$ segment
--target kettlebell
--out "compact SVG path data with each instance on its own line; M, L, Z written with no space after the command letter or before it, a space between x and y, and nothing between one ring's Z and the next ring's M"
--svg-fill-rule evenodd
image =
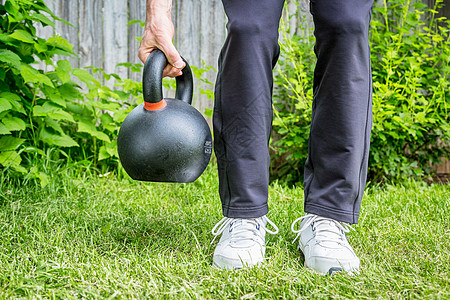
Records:
M202 174L209 162L212 151L212 139L210 129L204 117L191 105L193 92L193 81L192 72L187 61L185 67L182 71L182 75L176 77L176 99L163 98L162 81L164 68L167 64L167 60L163 52L155 49L148 57L144 65L143 74L143 92L144 102L129 113L120 127L117 143L119 157L122 165L129 176L135 180L158 182L175 182L182 183L193 182Z

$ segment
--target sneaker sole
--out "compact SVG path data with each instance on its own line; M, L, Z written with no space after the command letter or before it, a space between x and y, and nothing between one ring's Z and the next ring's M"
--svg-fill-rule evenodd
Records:
M254 264L251 264L240 261L238 263L236 260L236 264L234 264L218 263L213 257L213 261L212 266L220 269L233 270L237 270L245 268L251 268L256 266L260 266L264 261L261 261Z
M221 266L214 262L212 263L212 267L222 270L229 270L227 271L239 270L243 268L241 267L227 267Z

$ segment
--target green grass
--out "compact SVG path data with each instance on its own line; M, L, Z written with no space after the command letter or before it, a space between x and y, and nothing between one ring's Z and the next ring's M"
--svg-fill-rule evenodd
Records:
M419 298L450 299L450 231L449 210L450 186L413 183L406 187L369 188L364 199L360 223L348 237L362 261L361 274L353 276L342 274L330 277L322 277L303 268L303 259L292 242L295 235L289 231L291 222L303 214L303 191L299 188L288 188L272 184L270 191L270 218L281 228L277 236L268 235L267 261L262 267L236 271L223 271L210 267L215 244L211 245L212 236L210 230L221 217L220 201L216 192L218 181L212 165L199 180L191 184L162 184L133 182L127 179L120 180L111 175L101 177L93 175L71 174L70 169L53 172L49 185L43 188L32 182L20 183L0 174L0 298L192 298L218 299L283 298Z

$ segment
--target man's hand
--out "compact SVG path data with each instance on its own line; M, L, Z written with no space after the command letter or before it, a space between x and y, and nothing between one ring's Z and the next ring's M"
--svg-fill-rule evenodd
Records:
M144 30L144 32L138 52L138 56L141 60L144 63L151 52L156 48L164 52L168 60L169 64L164 68L163 77L175 77L182 74L181 70L184 68L185 64L172 42L174 34L174 27L171 18L171 14L172 0L147 0L146 24Z

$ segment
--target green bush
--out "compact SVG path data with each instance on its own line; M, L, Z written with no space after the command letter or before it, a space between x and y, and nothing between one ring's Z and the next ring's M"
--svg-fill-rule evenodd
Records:
M443 156L449 157L449 149L445 147L450 141L449 108L449 87L450 37L449 22L443 18L437 18L435 9L428 9L420 0L393 0L375 4L372 17L370 36L372 69L374 82L373 107L374 124L372 129L371 150L369 161L369 180L373 182L401 182L409 178L422 178L433 173L433 165L440 161ZM287 24L282 24L283 40L281 45L282 51L278 73L275 79L277 86L274 93L274 105L277 111L274 123L275 138L272 144L274 151L273 157L276 163L281 157L287 160L283 163L274 164L273 174L288 183L296 183L302 179L304 163L307 153L307 142L311 112L313 67L315 60L312 48L313 42L311 36L291 35ZM443 0L438 0L436 5L440 5Z
M44 186L48 183L47 170L52 164L42 162L54 161L93 168L103 173L110 171L121 170L118 160L116 139L120 125L128 113L142 101L142 83L129 79L124 79L115 74L107 74L101 69L90 67L84 69L73 68L67 59L57 60L56 56L76 56L69 41L59 36L54 36L45 40L36 34L36 25L55 27L56 20L71 25L54 15L42 0L6 0L4 5L0 7L0 171L5 171L12 176L38 179ZM204 65L200 68L192 66L193 74L198 80L207 84L212 84L206 79L206 75L212 68ZM122 63L117 65L135 72L142 72L142 64ZM196 95L204 94L212 100L213 94L211 90L198 88ZM164 80L163 85L168 90L175 88L175 80ZM114 90L102 84L103 80L114 82ZM138 22L143 23L134 19L129 24ZM210 110L204 113L210 115Z
M136 101L141 101L141 84L128 79L123 80L114 74L104 74L100 69L92 69L92 73L98 73L107 80L113 76L116 80L119 90L113 90L102 84L85 69L73 68L67 60L55 60L55 55L74 56L72 45L60 36L55 36L45 40L36 35L36 23L53 27L55 21L67 22L56 17L48 8L42 0L26 1L7 0L0 8L0 161L1 169L8 170L9 174L29 178L38 178L43 186L48 182L45 165L40 165L35 161L65 159L68 163L72 161L85 162L99 168L117 166L116 136L119 126ZM140 65L125 65L140 73ZM37 66L44 66L43 70Z

